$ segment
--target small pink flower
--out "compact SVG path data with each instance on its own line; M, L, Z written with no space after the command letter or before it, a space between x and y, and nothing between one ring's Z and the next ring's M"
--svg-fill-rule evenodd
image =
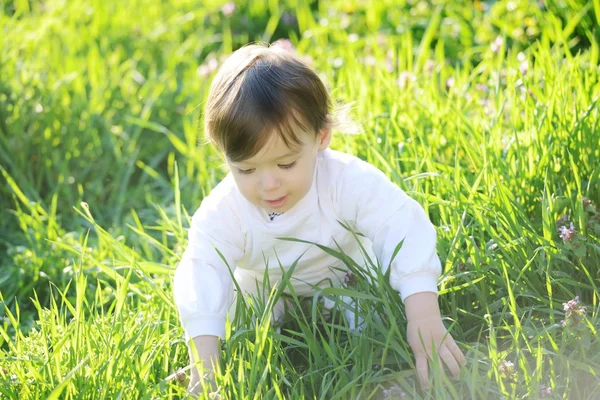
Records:
M563 307L565 312L565 320L561 320L561 324L564 328L569 324L576 325L582 321L586 313L586 305L580 305L579 295L575 297L575 298L565 303L563 303Z
M480 100L480 104L483 108L484 113L488 116L491 116L496 113L496 110L494 106L494 102L487 98L485 99Z
M351 271L347 272L344 278L344 281L345 285L350 286L356 286L354 285L358 284L358 279Z
M573 238L575 236L576 232L573 222L570 222L570 228L565 227L564 225L559 228L560 233L559 237L565 241L570 242Z
M208 66L211 71L211 72L217 70L219 66L219 62L214 58L212 58L208 60Z
M371 55L369 55L364 58L364 65L371 66L372 66L376 65L377 61L375 57Z
M515 374L514 363L510 361L506 360L505 360L499 365L499 369L503 377L508 378L512 377Z
M388 400L400 398L405 398L407 394L403 392L399 386L395 385L388 389L384 389L383 391L384 399Z
M543 398L548 397L552 395L552 391L551 387L547 387L543 385L542 384L540 392L540 396Z
M291 52L295 52L295 49L292 43L289 39L279 39L277 40L271 44L271 47L281 48L282 49Z
M563 303L564 311L574 311L576 308L579 302L579 296L576 296L575 298L567 302L568 303Z
M493 53L498 53L504 42L502 37L501 36L497 36L495 40L491 43L490 47Z
M219 63L217 59L216 59L212 56L210 56L210 58L206 60L204 64L200 65L197 69L196 74L202 77L206 77L218 69L219 65Z
M393 49L390 48L386 53L385 65L388 72L393 72L398 70L398 66L396 54L395 54Z
M222 6L221 10L224 15L228 17L232 15L235 11L236 7L234 2L232 1L229 2Z
M476 90L481 91L479 92L484 92L484 93L488 92L489 88L487 84L483 83L479 83L477 84L476 85Z
M399 76L398 81L397 83L399 87L403 89L407 87L410 83L416 81L416 75L408 71L402 71Z
M525 60L519 65L519 69L522 75L526 75L528 71L529 67L529 64L527 60Z
M436 66L436 64L434 60L430 59L427 59L425 65L425 69L428 73L432 73L434 70Z
M202 77L208 77L211 73L210 69L207 65L203 64L198 67L196 72L197 74L198 75Z
M447 90L453 87L455 83L455 79L454 77L450 77L446 80L445 85Z

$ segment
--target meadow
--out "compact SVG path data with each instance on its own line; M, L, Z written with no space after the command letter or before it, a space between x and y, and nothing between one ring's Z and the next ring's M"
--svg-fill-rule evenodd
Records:
M200 201L227 173L219 154L204 138L202 112L211 78L226 55L248 42L278 43L301 56L319 72L337 102L350 106L352 120L363 127L361 134L336 133L331 147L357 155L373 164L422 204L436 227L443 272L440 282L440 307L450 330L469 360L459 380L451 380L440 367L433 370L431 390L421 391L414 375L412 354L405 340L405 316L400 299L379 273L377 286L369 285L358 260L348 260L340 249L328 249L354 270L345 287L320 293L327 296L346 294L357 298L368 327L360 335L350 332L339 308L328 321L318 303L300 299L279 334L270 324L270 311L281 290L274 290L267 304L240 305L239 323L228 325L216 391L202 395L212 399L600 399L600 105L600 0L542 1L304 0L224 2L189 0L60 1L0 0L0 399L185 399L188 355L172 294L172 275L187 242L186 230Z

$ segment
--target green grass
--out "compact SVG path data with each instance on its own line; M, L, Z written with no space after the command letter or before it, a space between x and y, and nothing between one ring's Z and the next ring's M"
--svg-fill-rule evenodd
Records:
M227 399L287 398L344 399L423 398L473 399L532 398L597 399L600 395L599 276L600 256L600 28L600 1L496 2L312 2L304 0L238 3L233 16L223 16L220 2L184 0L171 1L73 2L0 1L0 255L0 398L184 398L187 351L171 294L171 276L186 244L186 228L201 200L226 173L215 150L203 144L202 109L215 62L247 41L290 38L299 53L319 71L336 99L352 103L352 116L365 130L358 136L337 134L332 146L370 161L424 206L438 230L438 249L443 265L440 304L448 326L470 361L459 381L449 380L440 369L434 369L432 391L424 394L415 382L401 301L380 275L378 286L369 286L363 278L354 286L323 293L334 298L341 293L357 297L369 326L361 335L350 333L338 307L328 320L317 303L298 298L280 334L269 323L269 303L240 307L239 323L229 326L218 383L220 395ZM561 239L559 228L573 223L576 232L570 240ZM577 296L580 300L567 317L563 304Z

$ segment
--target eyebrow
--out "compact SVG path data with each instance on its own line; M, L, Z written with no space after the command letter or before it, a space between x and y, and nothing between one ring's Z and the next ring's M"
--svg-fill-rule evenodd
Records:
M294 156L300 153L300 151L293 151L293 150L279 157L274 159L274 161L277 161L282 159L288 157ZM255 165L255 163L250 162L246 160L241 160L243 161L236 162L236 164L240 164L241 163L246 164Z

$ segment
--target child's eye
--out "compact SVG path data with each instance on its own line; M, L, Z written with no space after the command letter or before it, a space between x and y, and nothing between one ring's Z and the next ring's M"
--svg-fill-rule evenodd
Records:
M239 168L237 169L240 174L251 174L254 170L254 168L245 170L243 169L239 169Z
M289 169L295 166L296 165L296 161L293 162L288 164L279 164L279 167L283 169Z

